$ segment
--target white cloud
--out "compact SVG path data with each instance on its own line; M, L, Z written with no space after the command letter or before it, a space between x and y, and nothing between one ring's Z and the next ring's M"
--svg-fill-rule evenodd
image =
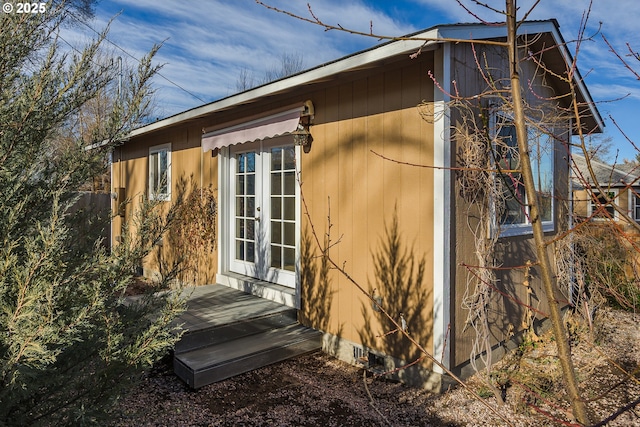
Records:
M324 29L257 5L254 0L202 0L194 3L177 0L113 0L98 4L98 15L92 25L99 30L105 26L109 18L121 10L122 14L113 22L109 39L139 59L156 43L165 42L156 59L163 64L162 75L208 102L234 93L238 74L244 69L251 71L259 79L267 69L278 65L283 53L302 54L306 66L310 67L333 60L375 44L377 40ZM309 0L316 15L326 23L367 32L372 22L375 34L401 35L442 23L474 22L475 18L451 0L404 0L403 6L384 0ZM638 83L629 78L629 74L612 55L598 36L593 41L585 42L580 50L580 67L594 97L631 92L635 93ZM632 13L638 0L616 0L614 8L609 0L594 0L589 29L592 33L598 29L599 21L603 22L602 30L619 49L624 49L627 40L640 50L640 39L635 29L638 13ZM557 18L567 42L576 37L584 8L588 5L588 0L568 0L556 1L542 0L531 19ZM171 114L200 105L202 101L162 79L157 77L156 84L161 113ZM271 5L311 18L307 9L307 1L263 0ZM492 21L501 20L500 15L481 10L470 0L461 0L480 17ZM66 36L78 42L84 37L96 37L89 30L79 27L68 30ZM396 18L394 7L410 8L411 12L403 11L402 18ZM504 8L504 0L486 0L498 9ZM519 0L521 11L531 5L533 0ZM607 84L613 78L616 84Z
M164 65L161 74L207 102L233 93L239 72L243 69L251 71L259 79L266 70L277 65L285 52L302 56L306 66L311 67L340 57L371 45L377 41L334 31L328 33L322 28L267 9L250 0L215 0L195 2L142 0L135 1L119 0L99 5L97 18L92 25L98 28L104 27L110 15L122 10L122 14L113 23L109 39L135 57L142 57L155 43L164 42L156 60ZM391 35L405 34L416 29L410 25L396 22L382 12L359 1L326 0L313 2L314 12L325 22L367 32L372 21L376 32ZM158 97L166 112L171 113L198 105L200 101L159 77L155 82L158 89ZM306 3L272 0L272 5L310 18Z

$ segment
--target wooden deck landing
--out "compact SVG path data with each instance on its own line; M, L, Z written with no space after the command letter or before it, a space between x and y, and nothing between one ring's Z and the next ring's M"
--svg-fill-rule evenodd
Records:
M175 373L191 387L196 389L208 384L302 354L321 349L321 333L298 324L296 310L243 292L220 285L209 285L194 288L187 303L187 310L178 320L187 331L176 345L173 364Z

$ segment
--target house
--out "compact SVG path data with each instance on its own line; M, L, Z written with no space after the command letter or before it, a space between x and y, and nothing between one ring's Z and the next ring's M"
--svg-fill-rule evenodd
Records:
M528 300L543 313L546 305L534 267L529 271L521 268L536 257L526 203L513 199L523 191L513 170L517 165L517 146L508 111L502 108L498 90L481 97L491 79L504 90L508 67L504 47L494 43L506 40L506 27L500 25L458 24L438 26L346 57L141 127L113 153L113 186L119 200L134 200L124 208L115 200L112 238L117 241L141 194L170 204L187 180L217 192L217 247L200 261L200 282L228 285L298 309L300 322L324 332L324 350L352 363L362 360L389 369L417 361L419 353L380 312L381 306L446 368L462 374L482 351L468 308L475 291L487 295L485 348L495 348L519 332L531 312L516 302ZM569 107L568 84L562 78L572 60L555 20L527 22L518 27L522 40L532 55L520 64L528 104L553 111ZM532 143L545 154L535 159L544 207L544 231L551 237L566 229L569 215L566 202L569 191L568 142L571 120L558 114L550 125L555 137L541 137L542 118L531 127ZM427 359L396 373L401 379L439 388L444 370ZM479 171L473 168L474 156L468 154L464 134L486 138L488 125L492 141L507 141L505 150L492 158L485 142ZM604 125L582 80L575 74L576 96L583 110L582 125L595 132ZM478 279L478 242L482 244L492 236L495 246L482 261L490 272L491 284ZM502 182L502 195L513 194L500 209L486 188L487 182ZM318 256L324 249L349 276L340 273ZM471 116L467 116L452 95L471 100ZM150 258L143 267L147 275L158 268ZM180 251L166 242L161 251ZM492 225L478 236L479 226ZM542 99L557 99L551 106Z
M640 175L636 163L610 165L595 159L587 160L583 154L572 153L572 164L573 211L576 225L586 222L585 231L592 237L602 236L612 244L617 240L628 256L617 256L619 263L623 265L628 279L637 277L640 270L640 227L637 226L640 221ZM612 239L616 235L618 239Z
M572 157L574 166L572 177L572 181L574 196L574 211L579 218L596 222L608 219L622 222L620 211L615 209L613 205L607 202L607 198L614 201L614 204L621 208L623 213L635 221L640 223L640 175L637 167L626 168L624 164L618 165L609 165L595 159L589 161L593 175L590 172L584 155L573 153ZM601 194L597 187L596 183L609 194Z

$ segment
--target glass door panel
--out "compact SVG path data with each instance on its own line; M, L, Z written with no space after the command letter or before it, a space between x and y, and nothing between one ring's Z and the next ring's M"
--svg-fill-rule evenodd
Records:
M235 216L234 220L235 226L235 260L244 261L251 263L255 263L255 248L256 240L255 236L256 178L256 152L248 152L235 155L236 164L235 173Z
M270 226L271 232L270 250L271 254L271 267L289 271L295 271L295 249L296 245L295 232L296 217L295 213L296 189L295 166L295 147L277 147L271 149L271 163L270 167L271 183L270 196L271 204L270 208L271 214Z
M295 157L297 149L293 146L276 147L272 144L263 142L261 146L253 145L254 151L235 151L231 149L231 162L229 187L231 206L231 221L228 225L230 237L230 270L240 274L290 287L296 287L296 253L298 234L299 208Z

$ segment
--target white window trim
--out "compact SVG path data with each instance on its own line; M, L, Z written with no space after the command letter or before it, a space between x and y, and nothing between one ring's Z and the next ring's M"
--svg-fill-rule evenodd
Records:
M149 148L147 176L148 186L148 196L150 200L163 201L170 201L171 199L172 186L171 173L172 166L171 151L171 143L160 144ZM150 178L151 170L151 156L156 153L162 152L163 151L167 151L167 173L166 177L167 181L167 193L157 193L154 191L153 184Z
M526 223L518 224L500 224L497 215L495 208L495 201L491 201L492 229L492 234L499 230L499 237L511 237L529 235L533 235L533 230L531 222L529 222L529 210L527 206L527 213L525 216ZM555 231L556 223L556 209L555 196L556 174L555 155L552 160L552 171L553 181L552 186L553 194L551 198L551 221L542 221L543 232L551 232ZM508 114L494 110L491 114L491 128L493 133L492 137L495 142L496 136L498 116L508 121L513 122L513 117ZM497 172L493 172L494 179L496 179Z
M637 189L633 187L630 187L626 189L626 191L628 196L629 204L629 211L630 215L636 222L640 222L640 216L636 216L635 201L637 197L640 197L640 190Z
M592 217L593 213L594 213L593 208L593 201L592 197L597 194L602 194L598 191L593 189L587 193L589 194L588 202L588 217L593 221L606 221L610 219L607 217ZM602 189L607 193L613 193L613 203L619 206L618 203L619 189L615 188L609 189ZM614 208L614 213L613 220L618 221L619 219L619 215L618 211Z

